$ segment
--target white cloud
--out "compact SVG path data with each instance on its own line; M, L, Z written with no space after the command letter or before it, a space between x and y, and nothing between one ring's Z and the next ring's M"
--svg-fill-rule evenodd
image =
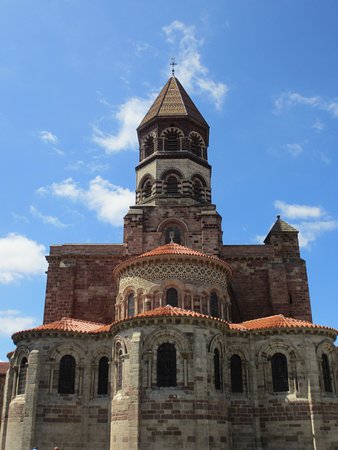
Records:
M300 232L299 235L299 242L301 247L305 248L309 248L311 243L315 241L319 236L326 232L334 230L338 228L338 222L334 220L322 220L324 221L306 222L302 222L297 225Z
M334 220L328 216L327 212L322 208L318 206L314 206L293 204L289 204L284 201L276 200L273 205L282 212L282 214L285 218L293 220L300 220L300 222L290 224L299 231L299 241L300 247L309 249L312 243L316 241L319 236L326 232L332 231L338 228L338 221Z
M318 132L322 131L325 127L325 123L320 120L321 119L316 119L312 126L312 128L313 128Z
M55 226L56 227L61 229L67 227L67 225L62 222L58 218L54 216L44 215L33 206L30 206L30 213L35 217L42 221L42 223Z
M11 233L0 239L0 283L10 283L25 277L42 274L46 270L47 264L45 258L45 247L42 245L22 235Z
M285 202L277 199L274 203L275 208L279 209L284 217L291 219L313 219L323 217L326 213L322 208L318 206L313 206L293 204L289 204Z
M96 162L91 162L87 163L82 160L78 160L73 163L69 164L66 168L67 170L71 170L76 171L88 173L100 172L105 171L109 169L109 165L107 164L100 164Z
M123 223L123 217L127 212L130 205L134 203L134 193L128 189L118 186L112 184L108 181L99 176L90 181L88 189L80 188L76 182L71 177L59 183L54 183L49 187L43 189L58 197L65 198L72 201L81 203L90 210L95 212L99 221L107 222L114 226L121 226Z
M307 97L295 92L284 92L274 101L275 111L280 112L285 109L300 105L310 106L310 107L325 111L331 114L334 118L338 118L338 102L335 100L326 100L319 96Z
M55 135L49 131L40 131L39 134L40 139L45 143L53 144L57 144L58 143L58 139L56 135Z
M39 136L40 140L46 144L52 145L51 146L54 152L61 156L62 156L66 155L64 151L57 147L58 141L58 137L51 132L49 131L44 130L46 131L41 131L39 132Z
M200 49L203 44L203 40L197 40L195 26L189 26L180 21L176 20L167 26L162 27L168 42L174 46L178 46L176 52L179 63L175 72L180 80L187 90L206 93L217 109L221 108L225 97L230 88L224 83L220 82L216 82L210 78L209 71L207 67L202 64Z
M302 145L295 143L291 144L287 144L284 146L288 152L289 153L294 157L298 157L303 151L303 149Z
M136 129L150 107L155 96L151 95L146 98L133 97L129 99L119 107L118 111L114 116L119 125L118 130L115 134L108 133L103 131L97 126L93 126L93 134L92 138L94 142L105 150L107 154L117 153L124 150L137 148L138 144Z
M36 319L32 317L19 315L22 312L15 310L6 310L4 311L0 311L0 333L4 335L11 335L16 332L27 329L32 328L36 323Z

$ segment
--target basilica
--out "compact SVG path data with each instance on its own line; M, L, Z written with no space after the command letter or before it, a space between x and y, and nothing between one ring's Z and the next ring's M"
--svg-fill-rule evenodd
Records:
M230 245L223 243L221 217L212 201L211 170L208 160L209 125L174 74L167 82L138 127L139 162L136 168L136 199L124 219L124 238L122 244L67 244L50 247L43 325L32 329L19 331L12 336L17 349L10 356L10 365L6 378L0 440L0 450L51 450L56 446L61 450L222 450L310 450L338 450L338 352L334 342L338 332L334 329L314 324L312 320L305 261L300 256L298 231L278 216L262 245Z

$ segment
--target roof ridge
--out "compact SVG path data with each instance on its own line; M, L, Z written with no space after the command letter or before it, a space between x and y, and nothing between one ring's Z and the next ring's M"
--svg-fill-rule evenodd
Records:
M181 90L179 84L178 85L178 80L175 76L171 77L175 80L175 82L178 92L179 95L185 111L188 116L188 111L186 105L182 96ZM168 88L169 90L169 85Z

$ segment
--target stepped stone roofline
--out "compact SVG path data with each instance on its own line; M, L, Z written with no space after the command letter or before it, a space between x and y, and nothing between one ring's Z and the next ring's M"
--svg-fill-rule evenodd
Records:
M158 96L141 122L138 128L138 130L156 118L186 117L194 120L203 126L209 128L209 126L179 81L174 75L167 82L160 92Z
M211 255L207 255L203 253L181 245L173 242L169 243L151 250L138 256L133 257L122 262L115 267L113 272L116 277L125 267L127 267L130 263L137 262L142 262L145 260L149 260L160 257L180 257L185 256L203 260L204 262L207 260L211 261L219 265L225 269L230 276L232 275L233 271L231 267L228 263L221 259L216 256Z
M277 219L272 227L269 232L264 241L264 243L268 243L271 236L271 235L275 234L292 233L298 234L298 230L297 230L289 224L280 218L280 215L277 215Z
M174 307L170 305L166 305L146 312L141 313L129 318L120 320L109 324L104 324L69 318L65 317L58 321L43 325L30 329L17 332L12 337L13 341L16 343L25 335L55 332L69 334L78 334L93 335L109 333L114 326L124 323L131 322L140 319L168 317L205 319L214 322L218 322L224 325L230 330L247 333L245 332L283 331L299 331L303 330L323 332L334 338L338 335L338 330L333 328L314 324L310 322L286 317L280 314L247 321L240 323L232 323L220 318L210 316L194 311L182 309L178 307Z

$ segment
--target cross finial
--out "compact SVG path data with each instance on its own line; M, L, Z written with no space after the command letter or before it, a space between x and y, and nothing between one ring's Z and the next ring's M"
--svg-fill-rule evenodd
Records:
M175 61L175 57L172 57L171 60L170 66L172 66L172 76L176 75L175 74L175 67L177 64Z
M170 243L174 243L175 233L174 231L170 231L169 234Z

